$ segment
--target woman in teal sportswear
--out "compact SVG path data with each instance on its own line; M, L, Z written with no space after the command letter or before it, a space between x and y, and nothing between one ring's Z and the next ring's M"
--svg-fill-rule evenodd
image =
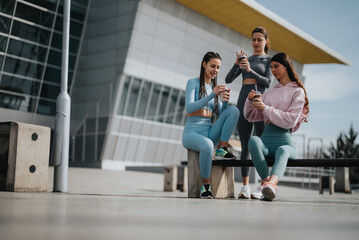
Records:
M183 146L188 149L191 149L200 153L199 161L202 180L201 194L201 198L213 198L211 190L210 179L213 152L216 145L215 159L235 159L235 156L227 150L228 142L235 127L239 116L239 110L234 106L228 106L230 94L230 90L226 89L225 85L217 85L217 77L221 64L221 56L217 53L211 52L207 52L203 58L201 64L201 71L199 77L188 80L186 87L186 104L187 118L182 139ZM212 125L212 113L216 120ZM218 98L220 94L223 102Z

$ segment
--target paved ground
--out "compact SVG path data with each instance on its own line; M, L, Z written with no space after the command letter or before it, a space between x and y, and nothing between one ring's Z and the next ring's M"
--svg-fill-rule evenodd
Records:
M216 200L186 199L186 193L177 192L173 193L163 192L163 175L159 174L129 171L124 172L108 171L96 169L70 168L69 175L69 194L52 193L52 177L53 169L50 167L49 186L49 193L22 193L0 192L0 240L14 239L18 240L25 239L129 239L215 239L219 240L236 239L358 239L359 233L359 194L336 194L331 197L327 191L324 195L319 195L317 191L283 186L279 186L279 193L278 200L274 202L266 202L255 200L240 200L236 199L222 200ZM237 194L241 185L236 184Z

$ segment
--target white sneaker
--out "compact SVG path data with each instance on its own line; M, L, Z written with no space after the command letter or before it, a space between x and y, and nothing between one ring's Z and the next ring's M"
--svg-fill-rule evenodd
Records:
M267 184L263 187L262 192L263 196L262 200L269 201L273 201L275 198L277 193L277 189L275 185L271 184Z
M242 187L241 190L240 194L239 194L238 198L242 198L249 199L250 197L250 186L248 185L246 185Z
M263 196L262 191L263 187L265 186L261 185L257 188L257 190L251 194L251 199L262 199Z

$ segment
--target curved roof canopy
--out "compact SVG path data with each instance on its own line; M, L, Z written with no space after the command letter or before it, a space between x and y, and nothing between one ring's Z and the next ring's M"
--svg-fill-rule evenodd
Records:
M335 63L349 65L350 61L301 30L280 17L252 0L175 0L178 2L217 22L222 24L250 38L252 30L258 26L262 26L266 28L270 35L270 44L273 49L277 51L285 51L290 57L303 64L328 63Z

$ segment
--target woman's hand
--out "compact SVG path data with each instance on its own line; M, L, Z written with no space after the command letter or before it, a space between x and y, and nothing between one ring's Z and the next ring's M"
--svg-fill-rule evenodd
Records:
M240 65L240 59L246 58L247 57L247 53L246 55L245 52L244 53L242 49L240 53L237 51L236 52L236 60L235 64L238 65Z
M216 85L218 86L214 87L212 91L217 95L224 91L226 88L226 86L224 85Z
M243 58L245 59L242 59L239 63L240 68L246 70L244 71L250 72L251 70L250 65L247 59L248 58Z
M248 99L250 100L254 100L253 99L255 96L255 91L253 90L251 90L248 95Z
M228 90L223 91L220 96L221 96L221 101L224 102L229 102L230 96L230 89L226 89Z
M266 105L264 104L260 98L254 98L252 101L252 107L255 108L262 110L264 110Z
M238 65L239 65L239 61L240 53L239 55L238 51L236 51L236 60L235 64Z

